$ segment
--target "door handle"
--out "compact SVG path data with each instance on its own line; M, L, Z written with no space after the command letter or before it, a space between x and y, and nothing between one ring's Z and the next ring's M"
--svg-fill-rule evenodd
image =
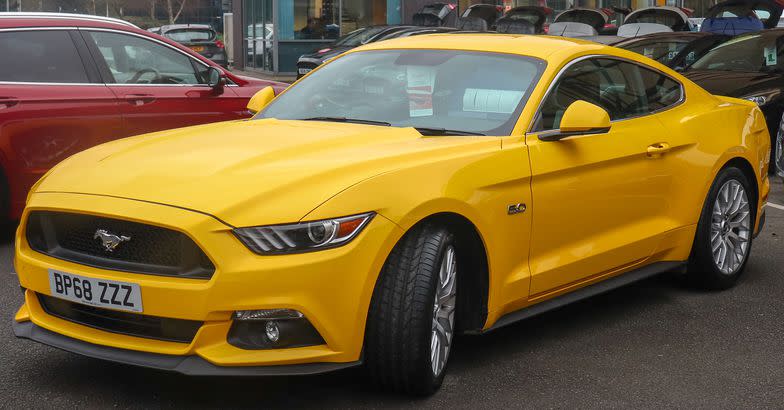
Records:
M17 98L13 97L0 97L0 109L4 109L12 107L18 104L19 104L19 100Z
M139 106L151 103L157 99L153 95L149 94L129 94L125 96L125 101L132 105Z
M671 146L665 142L661 142L648 146L646 153L649 158L658 158L671 150Z

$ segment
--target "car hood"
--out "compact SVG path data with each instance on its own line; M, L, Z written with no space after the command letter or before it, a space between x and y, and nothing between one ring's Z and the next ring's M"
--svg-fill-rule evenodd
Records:
M424 137L412 128L385 127L340 123L266 119L212 124L167 131L119 140L93 148L73 156L56 167L37 185L36 192L65 192L112 196L170 205L210 214L233 226L246 226L295 222L341 191L368 178L400 168L417 161L431 162L441 155L455 155L455 149L476 152L476 144L500 144L500 139L492 137Z
M336 56L354 48L355 47L348 47L341 46L337 47L324 47L324 49L329 49L329 51L321 53L317 51L312 53L306 54L301 56L299 60L306 59L311 59L318 60L323 63L326 60Z
M782 76L774 73L746 72L707 70L693 69L695 70L688 70L682 74L712 94L734 97L742 97L750 95L756 92L768 90L775 88L781 88Z

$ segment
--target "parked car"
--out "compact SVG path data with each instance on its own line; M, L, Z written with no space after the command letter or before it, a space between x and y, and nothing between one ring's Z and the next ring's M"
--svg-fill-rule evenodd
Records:
M20 217L28 190L49 168L74 153L106 141L149 132L197 124L248 117L245 105L250 97L261 88L271 85L281 92L286 84L259 80L235 75L195 52L166 38L153 34L120 20L81 15L34 13L0 13L0 54L10 57L0 64L0 127L3 137L0 141L2 176L0 180L0 214L12 218Z
M471 31L482 32L490 30L491 27L494 27L496 20L502 16L504 10L503 6L487 4L475 4L468 7L459 18L457 24L457 28L462 31Z
M382 41L396 38L400 38L430 34L435 34L457 32L457 28L442 26L426 26L422 27L413 27L397 31L388 32L378 37L377 41Z
M664 33L657 33L625 39L611 45L632 51L653 59L678 71L685 69L716 46L732 38L728 35L703 32L666 32Z
M692 32L698 30L690 18L691 14L691 10L677 7L665 6L657 6L638 9L630 12L619 26L615 35L604 35L581 37L583 39L609 45L618 43L626 39L645 36L657 33L684 32ZM618 13L625 13L626 10L616 9Z
M413 25L418 26L438 27L443 26L446 22L448 17L457 6L453 3L445 3L437 2L435 3L425 4L417 11L419 12L413 14L412 19Z
M712 49L686 69L684 75L711 93L746 99L755 102L761 109L765 116L772 143L771 161L776 167L771 166L771 171L777 170L784 176L784 164L781 160L781 150L784 122L782 116L784 112L784 60L778 61L784 53L784 29L772 29L738 36Z
M453 34L402 38L373 43L340 55L274 98L271 89L262 90L248 105L257 115L253 120L211 124L126 139L87 150L58 165L34 188L18 230L14 261L26 300L12 321L15 335L90 357L195 375L284 375L326 372L365 364L366 378L386 389L415 394L432 394L443 382L456 333L484 333L663 271L680 270L693 285L718 290L734 286L744 270L756 235L764 225L768 140L763 115L753 102L712 95L674 71L626 50L556 37Z
M178 24L174 25L168 25L160 27L158 33L189 48L223 67L227 67L228 63L227 54L223 42L218 39L218 34L211 26L202 24Z
M548 34L570 37L595 36L598 35L613 35L617 33L617 28L614 24L610 24L611 9L596 9L575 7L567 10L560 13L555 17L548 30Z
M511 8L500 18L496 20L493 29L499 33L516 34L546 34L548 29L547 21L548 16L552 15L553 10L547 6L533 5L525 5Z
M314 52L300 56L297 62L297 78L300 78L314 69L326 61L342 53L364 44L375 42L393 33L419 28L418 26L400 25L380 25L376 26L371 26L353 31L339 38L332 44L314 51Z
M667 32L696 31L696 27L689 19L691 15L691 10L677 7L667 6L656 6L638 9L633 11L627 15L623 23L618 29L617 35L621 37L632 37L659 32Z
M701 31L731 35L737 35L777 27L782 13L782 4L775 0L729 0L715 4L709 9L705 19L701 23L699 30Z
M273 54L274 26L270 23L257 23L246 26L247 30L245 33L246 49L246 53L247 61L253 61L256 67L271 67L273 60Z

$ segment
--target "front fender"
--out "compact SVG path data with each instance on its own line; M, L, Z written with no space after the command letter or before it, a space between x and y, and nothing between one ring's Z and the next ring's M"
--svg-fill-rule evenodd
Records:
M530 164L526 145L520 143L501 148L499 137L498 144L423 163L407 164L399 169L378 175L361 182L339 193L304 217L303 220L316 220L373 211L397 224L401 229L378 249L379 260L385 260L392 248L408 230L421 221L433 215L447 213L459 215L473 224L484 243L487 254L489 281L488 311L491 312L528 296L530 284L530 274L527 257L530 238L531 212L508 214L509 204L532 204L530 185ZM375 270L367 278L368 302L378 274Z

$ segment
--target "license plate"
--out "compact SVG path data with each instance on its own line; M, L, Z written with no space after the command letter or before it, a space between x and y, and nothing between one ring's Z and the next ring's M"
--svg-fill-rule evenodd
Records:
M52 296L83 304L108 308L112 309L139 312L143 311L142 305L141 290L138 284L85 277L56 270L49 269L50 290Z
M204 47L202 46L192 46L191 49L196 52L200 52L204 51Z
M298 71L298 73L302 75L306 74L313 70L310 68L299 68Z

